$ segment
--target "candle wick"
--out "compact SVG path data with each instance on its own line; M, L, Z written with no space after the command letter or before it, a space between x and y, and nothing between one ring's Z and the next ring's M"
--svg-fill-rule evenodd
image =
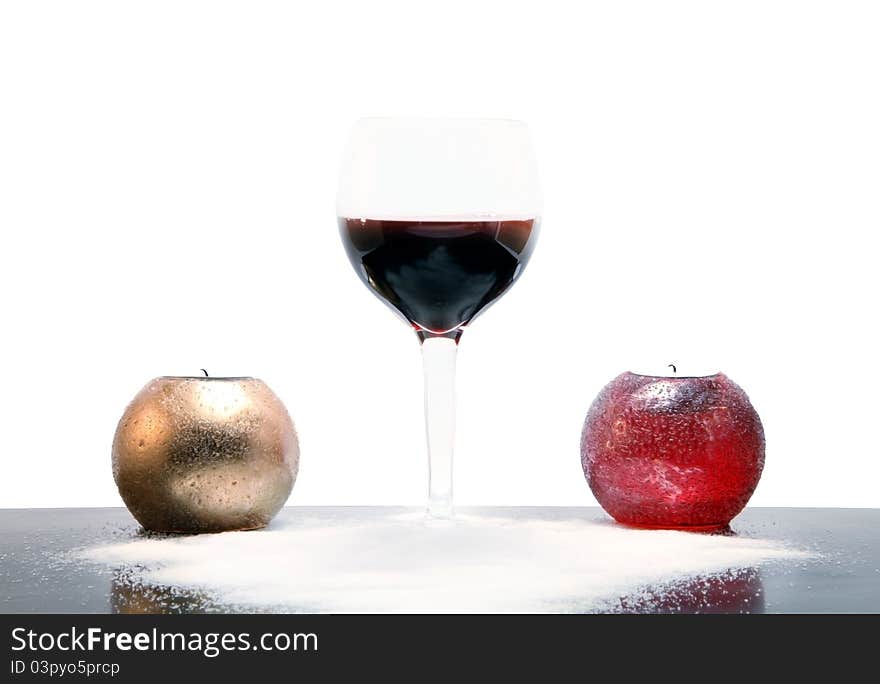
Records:
M671 367L673 370L673 374L677 374L677 370L675 365L673 364L668 364L668 367Z
M207 371L203 368L199 369L204 373L205 377L209 377L209 375Z

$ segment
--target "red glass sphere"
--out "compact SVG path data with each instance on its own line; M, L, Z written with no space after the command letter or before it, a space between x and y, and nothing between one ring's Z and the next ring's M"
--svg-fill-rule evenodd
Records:
M745 507L759 480L764 464L765 441L761 420L741 388L723 374L701 377L656 377L626 372L614 379L602 390L590 408L583 429L581 443L582 467L590 488L603 509L621 523L645 527L707 529L724 526Z

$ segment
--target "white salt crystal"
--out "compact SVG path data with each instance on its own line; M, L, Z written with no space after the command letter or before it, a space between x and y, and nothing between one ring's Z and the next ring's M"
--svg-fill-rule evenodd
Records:
M609 522L579 518L575 513L540 514L523 509L505 516L476 510L448 523L427 523L420 514L393 512L314 517L304 517L295 509L286 509L267 530L181 537L145 537L84 550L82 558L135 571L135 581L205 594L220 604L284 611L347 612L527 612L592 610L652 586L789 559L803 559L810 555L773 541L745 537L628 529Z

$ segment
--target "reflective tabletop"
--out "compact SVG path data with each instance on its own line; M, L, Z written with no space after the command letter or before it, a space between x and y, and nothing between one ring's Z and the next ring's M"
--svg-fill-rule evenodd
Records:
M812 552L809 557L681 578L677 581L641 587L605 602L599 612L726 613L759 612L880 612L880 509L749 508L735 519L724 535L776 541ZM260 612L267 608L223 602L205 592L151 582L132 581L138 568L70 560L77 549L156 537L144 533L124 508L76 509L0 509L0 613L109 613ZM408 509L365 507L286 507L275 521L295 533L301 520L316 521L333 529ZM501 515L508 519L549 520L592 520L614 526L599 508L481 508L468 510L479 515ZM348 612L344 606L328 609L332 612ZM301 610L321 610L321 605Z

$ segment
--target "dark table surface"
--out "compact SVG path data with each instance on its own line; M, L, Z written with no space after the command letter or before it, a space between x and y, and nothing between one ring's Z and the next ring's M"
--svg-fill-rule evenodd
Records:
M656 592L663 599L644 603L641 598L621 596L616 612L880 612L880 509L750 508L733 521L731 528L734 534L782 541L818 552L815 558L765 566L731 574L709 575L688 580L686 584ZM94 544L131 539L142 533L127 511L121 508L79 509L0 509L0 613L221 612L230 608L202 602L197 596L159 586L137 586L119 579L119 570L94 564L64 562L67 552ZM295 511L313 516L358 515L357 509L299 507L285 510L282 515ZM598 509L545 509L572 512L594 517L602 516Z

